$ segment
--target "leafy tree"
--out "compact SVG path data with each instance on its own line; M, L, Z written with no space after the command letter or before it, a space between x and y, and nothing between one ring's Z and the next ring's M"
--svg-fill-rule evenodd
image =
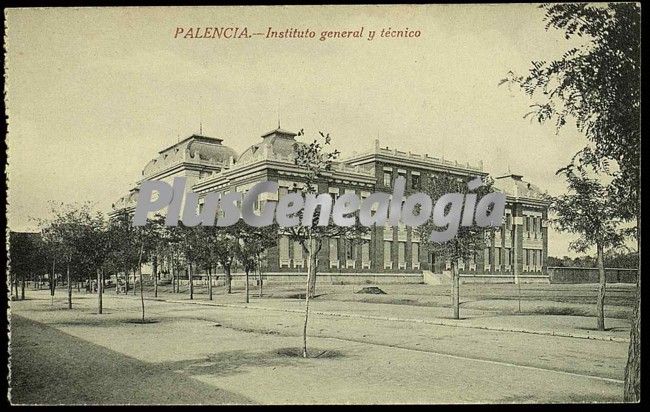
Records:
M172 278L172 292L176 293L180 291L179 282L179 277L178 273L183 266L181 259L183 252L182 253L183 228L179 226L165 226L163 221L160 224L160 241L161 253L168 254L170 261L170 266Z
M96 272L97 282L98 306L98 313L102 314L103 278L103 268L108 262L111 256L110 252L111 244L107 229L107 223L101 214L96 214L85 224L78 252L80 266L85 269L86 274Z
M66 267L66 279L68 294L68 308L72 310L72 290L71 265L75 265L82 266L85 257L83 253L88 229L93 223L93 217L90 208L90 204L86 203L81 205L66 205L62 204L53 206L52 213L53 217L48 221L41 221L43 237L49 248L55 255L60 256L59 260L65 263Z
M202 229L200 226L192 227L186 226L180 220L178 224L179 244L180 250L182 251L186 264L186 270L188 275L189 291L189 299L193 301L194 293L193 277L194 271L202 256L202 252L204 245L202 233Z
M640 252L640 78L640 3L565 3L567 4L544 4L546 28L563 30L567 39L577 36L585 39L585 45L567 50L560 59L549 62L539 61L533 62L528 74L522 77L511 72L501 83L517 84L527 94L536 100L529 114L541 122L553 121L558 129L564 127L569 119L573 119L579 129L593 144L576 155L578 161L599 171L604 171L612 176L611 189L619 200L617 215L623 219L636 220L637 247ZM630 344L625 372L624 399L637 402L640 398L640 269L639 265L637 296L630 335Z
M9 256L10 260L9 265L12 282L16 289L14 298L18 299L18 284L20 281L21 287L20 299L25 300L25 284L26 280L30 280L34 281L47 270L47 257L45 253L45 246L41 238L40 233L28 233L10 232L9 237Z
M218 264L223 268L224 272L226 291L229 295L232 291L232 280L231 271L239 246L238 238L241 222L236 224L228 227L209 226L203 227L206 232L206 243L207 249L205 255L205 260L209 262L210 266ZM212 288L210 287L209 293L211 299Z
M277 238L278 228L274 225L263 227L253 227L246 225L241 220L238 226L238 235L239 247L236 248L236 257L244 269L246 276L246 303L249 303L249 273L259 268L260 260L262 253L277 244ZM260 276L260 297L261 295L262 281Z
M459 281L458 260L464 260L473 259L476 254L483 251L486 246L486 236L489 237L495 229L491 228L483 228L473 224L469 226L459 226L457 235L447 242L441 243L435 243L430 240L431 233L440 230L431 219L417 228L424 243L439 256L451 261L452 277L452 296L453 318L460 319L459 306ZM465 194L470 193L466 180L447 173L442 173L423 183L422 192L434 199L438 199L447 193L458 193ZM483 185L471 191L476 194L478 199L493 191L492 180L483 181Z
M129 272L135 268L138 262L138 249L135 242L135 229L131 222L131 214L126 210L119 210L113 217L110 223L112 243L112 254L114 259L122 264L122 269L124 273L125 291L128 295L129 287ZM115 291L118 292L117 286ZM116 280L119 280L116 275Z
M575 171L573 167L567 167L557 172L566 177L569 193L551 199L551 210L557 215L551 222L560 230L576 234L580 237L570 244L570 248L578 252L584 252L595 245L597 254L597 265L599 273L599 291L597 301L597 324L598 330L605 330L604 319L604 307L606 283L604 259L605 249L619 247L623 242L624 238L620 227L621 219L617 217L618 199L612 196L608 187L598 181Z
M141 306L142 313L141 322L145 323L144 285L144 280L142 274L142 264L150 260L151 256L155 253L161 241L162 235L162 218L158 216L152 220L148 220L144 226L133 227L134 238L133 239L138 251L137 271L139 275Z

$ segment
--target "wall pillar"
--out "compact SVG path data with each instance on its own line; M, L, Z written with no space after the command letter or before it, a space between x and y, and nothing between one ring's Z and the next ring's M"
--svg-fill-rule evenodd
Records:
M523 212L521 204L514 204L512 209L513 213L513 224L514 228L513 233L513 274L515 283L519 283L519 277L523 271Z

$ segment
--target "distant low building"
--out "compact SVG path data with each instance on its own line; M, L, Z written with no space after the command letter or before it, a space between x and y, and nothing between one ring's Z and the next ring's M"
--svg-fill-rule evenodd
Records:
M240 155L223 143L223 139L205 136L193 135L163 150L144 167L141 180L159 179L171 183L174 177L183 176L187 178L187 188L197 193L220 192L244 192L260 181L278 181L279 193L262 195L261 200L276 200L304 180L304 171L294 163L294 153L297 134L278 128L262 135L261 141L248 148ZM521 175L511 174L495 178L495 188L508 196L504 222L500 231L486 239L485 249L467 261L459 261L459 269L465 281L490 281L513 282L515 265L519 280L536 281L547 281L546 264L548 247L547 218L548 204L539 188L525 181ZM451 263L436 256L411 228L401 225L397 227L373 227L368 234L358 239L329 238L318 257L318 269L321 274L351 275L368 274L404 276L411 274L421 274L423 270L438 272L449 269ZM394 178L401 175L406 178L406 196L419 191L425 181L441 173L450 173L466 179L478 176L487 176L482 164L474 165L452 161L443 158L380 147L378 140L370 152L356 155L336 163L319 184L319 193L329 193L335 198L345 193L355 192L362 199L377 191L391 192ZM300 246L285 236L279 236L278 246L267 251L263 267L267 273L286 273L305 272L306 266L305 257ZM137 201L138 191L137 186L114 204L114 210L133 210Z

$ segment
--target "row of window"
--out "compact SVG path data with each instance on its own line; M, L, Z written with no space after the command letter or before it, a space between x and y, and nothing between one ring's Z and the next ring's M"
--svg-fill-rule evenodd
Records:
M503 265L507 268L509 268L514 260L512 249L508 248L494 247L494 256L492 253L492 248L485 248L484 253L484 262L485 270L490 270L490 263L493 262L497 270ZM542 250L540 249L523 249L523 264L525 270L540 270L543 263Z
M397 242L397 252L397 264L404 264L406 261L406 242ZM393 256L392 252L393 242L391 241L384 241L384 263L393 263ZM412 263L419 263L420 246L419 243L411 243L411 259Z
M536 268L542 266L542 249L523 249L523 260L524 266L532 267Z
M524 231L528 233L529 238L531 232L536 234L542 232L542 218L534 216L524 216Z
M395 177L402 176L407 180L407 187L416 190L421 188L421 177L419 172L412 172L410 180L407 178L407 174L405 170L400 169ZM387 169L384 169L383 176L383 185L385 186L392 187L393 183L393 169Z
M343 239L329 239L329 258L330 262L340 262L342 257L346 261L356 261L360 250L362 263L370 263L370 242L363 239L360 243ZM302 267L304 258L302 247L298 241L291 242L287 236L281 236L278 243L279 250L280 266L290 266L289 262L297 263ZM406 242L397 242L397 261L398 265L405 268L406 260ZM420 251L420 247L419 243L411 243L411 259L412 267L419 267ZM393 241L384 241L384 263L393 264L393 255L392 251L393 245ZM340 256L339 251L340 242L343 243L344 256Z

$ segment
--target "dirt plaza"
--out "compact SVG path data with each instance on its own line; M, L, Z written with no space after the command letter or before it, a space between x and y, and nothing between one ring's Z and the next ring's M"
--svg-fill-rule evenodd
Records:
M300 345L304 303L299 297L302 285L266 286L261 298L251 289L251 302L245 305L241 288L228 295L219 288L211 302L198 284L192 301L186 293L174 293L161 286L158 299L145 287L146 323L140 324L140 295L117 295L109 289L104 296L104 314L96 314L96 294L75 293L73 310L67 310L64 291L57 292L53 303L48 291L27 290L27 300L12 302L11 365L12 403L99 403L103 404L132 403L212 404L227 403L363 403L614 402L622 400L623 375L629 336L629 298L634 292L632 285L609 284L606 331L598 332L591 313L594 285L523 285L518 295L516 285L463 285L460 320L451 319L447 288L424 285L379 285L386 295L355 294L363 285L321 285L313 302L309 331L310 359L295 356Z

